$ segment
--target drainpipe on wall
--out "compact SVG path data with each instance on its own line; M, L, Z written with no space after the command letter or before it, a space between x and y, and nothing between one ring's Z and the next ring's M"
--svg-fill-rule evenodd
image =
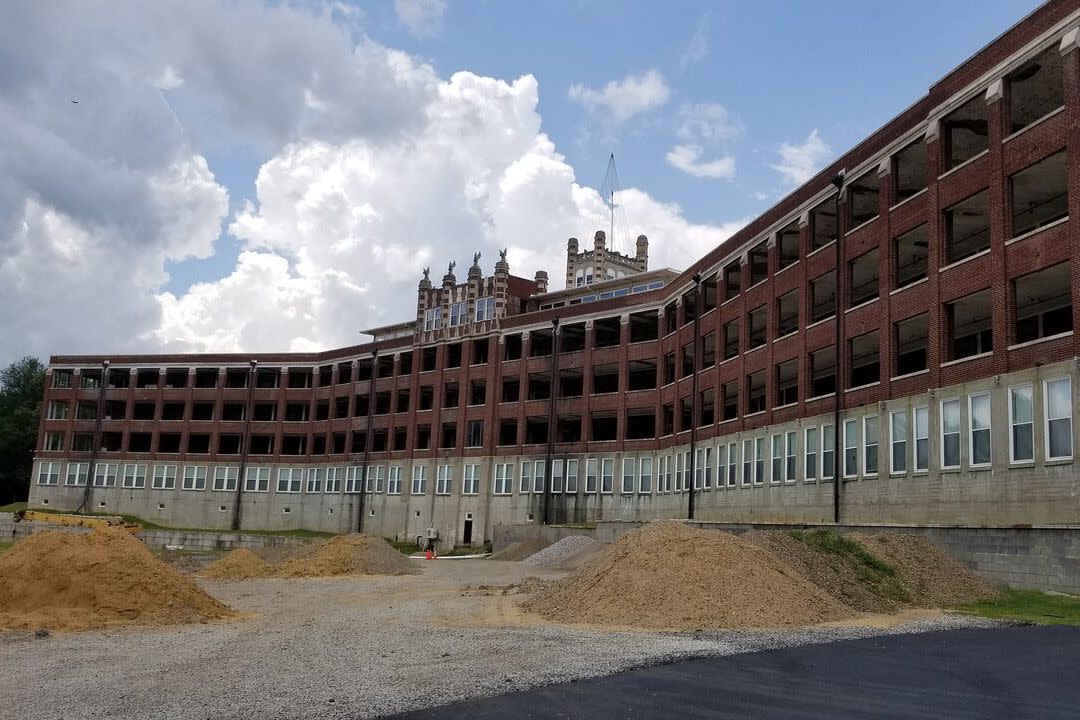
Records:
M82 500L76 512L90 511L90 503L93 483L96 471L96 463L101 441L104 412L105 392L109 364L109 360L103 360L100 382L91 454L88 465L88 471L85 488ZM78 405L76 403L76 414Z
M696 475L696 431L698 416L698 380L699 358L702 345L699 335L699 319L701 314L700 291L701 274L697 273L693 276L694 286L693 352L691 415L691 423L688 500L688 519L693 520L695 513L695 502L694 483Z
M548 418L548 433L545 467L545 474L542 513L542 521L546 526L550 521L549 514L554 446L554 442L556 426L556 405L559 388L559 318L555 316L552 320L552 378Z
M833 522L839 524L841 516L842 451L840 422L843 387L842 359L844 355L842 348L843 335L842 328L842 320L843 314L841 304L842 297L841 286L844 274L843 269L841 206L844 173L842 170L831 181L836 189L835 204L835 229L836 233L835 256L836 297L835 304L835 347L834 438L833 507Z
M377 363L378 349L373 349L371 355L371 377L369 381L369 391L368 396L369 408L367 427L365 431L365 445L362 466L363 470L360 482L358 508L357 533L363 533L363 524L367 479L367 473L373 434L373 427L375 384L377 376Z
M235 531L239 530L241 525L241 510L246 468L249 454L250 436L250 429L253 412L253 400L258 360L252 359L250 362L248 380L248 391L244 419L244 430L242 438L241 463L238 472L234 511L231 525L231 529Z

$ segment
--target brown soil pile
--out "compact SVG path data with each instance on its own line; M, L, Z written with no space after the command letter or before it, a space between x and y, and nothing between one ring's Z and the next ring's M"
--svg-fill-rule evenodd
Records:
M272 570L270 565L249 549L243 548L237 548L203 568L198 574L201 577L216 580L244 580L265 577L271 574Z
M360 534L351 534L332 538L326 542L315 545L280 564L275 569L275 575L286 577L324 577L350 575L403 575L417 572L411 561L383 539Z
M858 541L873 555L896 569L899 581L907 590L911 598L910 604L917 607L950 607L1000 596L1000 592L960 562L932 543L921 536L894 533L867 534L854 532L850 537Z
M234 613L229 608L206 593L193 581L153 556L142 542L125 530L101 529L88 533L41 532L23 539L0 557L0 628L77 630L117 625L160 625L201 622L232 617Z
M516 561L520 561L548 547L551 543L541 539L528 539L512 543L501 550L489 556L489 560Z
M653 629L678 630L790 626L805 626L852 616L853 610L831 597L761 546L726 532L693 529L678 521L658 521L625 535L571 574L536 593L525 603L525 608L560 622L634 626Z
M907 606L908 594L896 576L882 572L874 573L872 569L862 565L852 556L823 552L783 531L753 531L742 534L742 538L761 545L830 595L856 610L871 613L889 613L897 611Z
M552 582L529 576L518 582L503 586L496 586L484 584L474 585L466 585L462 588L461 596L501 596L537 593L549 587Z

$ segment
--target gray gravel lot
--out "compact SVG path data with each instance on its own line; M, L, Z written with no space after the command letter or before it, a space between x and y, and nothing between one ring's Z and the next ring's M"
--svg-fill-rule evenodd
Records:
M993 626L991 621L957 617L924 620L889 630L838 628L674 634L595 630L561 626L529 625L516 609L517 598L463 596L459 589L469 583L503 584L532 575L555 576L521 564L483 560L423 562L424 574L404 577L204 583L208 590L250 617L225 624L58 634L38 639L31 633L0 632L0 716L30 720L62 718L363 718L518 690L544 684L609 674L623 669L693 656L722 655L886 633Z

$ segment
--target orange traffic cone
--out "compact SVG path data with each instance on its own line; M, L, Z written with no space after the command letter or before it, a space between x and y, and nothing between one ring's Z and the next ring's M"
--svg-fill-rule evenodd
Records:
M431 561L432 557L432 552L429 548L426 551L426 559Z

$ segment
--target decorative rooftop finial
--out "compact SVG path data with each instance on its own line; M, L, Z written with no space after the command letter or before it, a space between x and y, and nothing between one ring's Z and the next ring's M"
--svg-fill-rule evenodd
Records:
M479 260L481 257L481 252L477 251L478 252L474 253L473 260L473 265L477 265Z
M449 275L452 274L456 266L456 261L450 261L447 274Z
M429 280L430 268L431 267L424 267L422 273L423 271L423 279L425 280Z
M507 254L508 250L509 249L505 248L499 251L500 260L503 262L506 262Z

